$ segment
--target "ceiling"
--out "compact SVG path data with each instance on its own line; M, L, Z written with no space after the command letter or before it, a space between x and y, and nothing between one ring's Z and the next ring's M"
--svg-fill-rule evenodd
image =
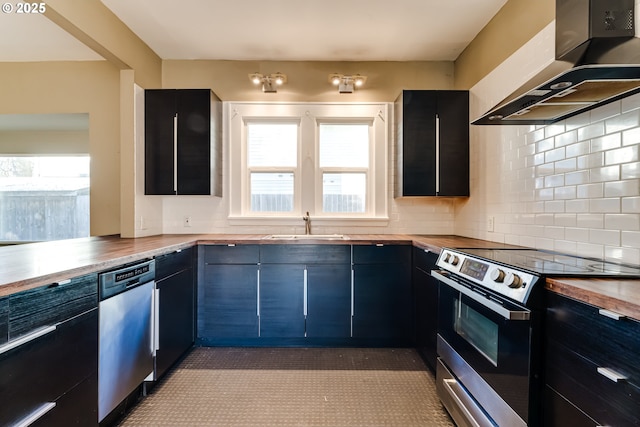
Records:
M252 0L100 0L163 59L191 59L305 61L450 61L455 59L508 0L379 0L271 0L267 2ZM96 60L99 56L42 16L14 14L3 14L0 29L0 61Z

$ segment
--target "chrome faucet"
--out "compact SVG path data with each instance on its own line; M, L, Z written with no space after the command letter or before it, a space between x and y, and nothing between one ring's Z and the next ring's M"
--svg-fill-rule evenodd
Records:
M307 211L305 216L302 218L305 222L305 235L310 235L311 233L311 219L308 211Z

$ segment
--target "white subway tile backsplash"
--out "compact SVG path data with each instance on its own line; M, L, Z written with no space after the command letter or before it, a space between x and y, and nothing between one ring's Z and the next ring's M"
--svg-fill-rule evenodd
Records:
M604 225L606 229L619 230L625 230L636 231L640 230L640 216L635 214L604 214Z
M621 231L621 243L623 247L627 247L640 248L640 232L636 231Z
M558 175L554 175L546 176L545 179L545 186L546 188L553 187L559 187L564 185L565 183L564 177L563 173Z
M620 246L621 239L621 235L619 230L606 230L590 229L589 234L589 243L612 246Z
M565 159L565 149L566 148L563 147L551 150L550 150L545 153L545 163L557 162L558 161Z
M578 171L565 174L565 185L577 185L587 183L589 182L589 171L587 170Z
M584 127L577 130L578 134L578 141L583 141L602 136L605 134L605 128L603 122L597 122Z
M631 180L618 181L612 182L608 182L604 183L604 197L617 197L640 196L640 180L636 179Z
M605 154L605 164L609 165L627 163L632 162L636 162L640 160L639 155L639 145L633 145L625 147L608 151Z
M589 212L589 199L575 199L573 200L569 200L565 201L565 208L566 212L571 213L582 213Z
M541 153L549 150L553 148L554 148L554 139L552 138L548 138L537 142L536 147L536 151L537 153Z
M577 214L576 219L576 223L577 227L595 229L604 229L604 220L605 214Z
M567 158L581 156L589 153L590 145L590 141L583 141L576 143L572 144L565 147L566 156Z
M590 181L593 182L616 181L619 180L620 174L620 167L616 165L617 166L612 166L596 168L591 169L590 174Z
M626 198L622 198L622 212L625 213L640 213L640 197L624 197Z
M631 145L640 143L640 127L636 128L634 128L623 132L623 141L622 139L623 146Z
M565 201L561 200L553 200L555 201L550 201L544 202L544 208L545 212L558 213L566 212L565 211Z
M621 146L621 134L619 133L612 134L597 138L591 139L591 151L595 152L617 148Z
M555 138L555 147L561 147L573 144L577 142L577 131L573 130L568 132L556 135Z
M575 171L577 167L577 160L574 158L570 158L568 159L557 161L555 162L554 167L555 173L564 173L568 172Z
M621 178L624 179L640 178L640 162L625 164L621 165Z
M621 111L624 113L632 110L639 109L640 109L640 94L634 94L621 100ZM638 3L637 0L636 3ZM638 6L637 4L636 7Z
M582 256L600 259L604 257L604 247L603 245L587 243L577 242L577 253Z
M577 215L572 213L567 213L565 214L554 214L554 225L561 227L577 227Z
M564 239L566 240L578 242L587 242L589 238L589 228L577 228L567 227L565 231Z
M609 133L617 132L636 127L640 126L640 110L634 110L606 120L605 125L606 132Z
M604 152L597 152L599 153L588 154L577 158L577 167L580 169L591 169L604 166L605 155Z
M620 198L602 198L600 199L589 199L589 212L594 213L620 213Z
M577 191L576 196L579 198L600 198L604 197L604 185L601 183L596 183L594 184L589 184L581 185L577 186Z
M576 197L577 187L573 186L565 186L563 187L558 187L554 188L554 199L559 200L575 199Z

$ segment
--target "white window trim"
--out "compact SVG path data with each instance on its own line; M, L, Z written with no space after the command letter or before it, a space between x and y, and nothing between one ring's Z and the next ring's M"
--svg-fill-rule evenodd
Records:
M383 226L388 224L388 152L390 133L390 103L268 103L246 102L224 102L225 124L228 132L229 198L229 221L231 225L299 225L301 217L306 211L310 212L315 225L338 226ZM278 213L250 212L248 192L249 188L246 157L246 122L261 119L278 120L293 122L299 121L300 141L313 139L313 144L300 143L298 153L298 164L295 185L294 210L289 213ZM318 123L347 121L351 119L371 122L372 144L370 148L370 166L367 172L367 214L331 214L322 212L322 191L321 170L318 165L319 146L318 139ZM300 188L312 190L302 192Z

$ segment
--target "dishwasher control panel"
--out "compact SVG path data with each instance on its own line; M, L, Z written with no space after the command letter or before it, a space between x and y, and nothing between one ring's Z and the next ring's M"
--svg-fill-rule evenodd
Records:
M126 265L113 270L100 273L98 277L99 281L99 285L100 299L102 300L118 294L130 288L155 280L155 260L146 260L144 261Z

